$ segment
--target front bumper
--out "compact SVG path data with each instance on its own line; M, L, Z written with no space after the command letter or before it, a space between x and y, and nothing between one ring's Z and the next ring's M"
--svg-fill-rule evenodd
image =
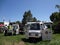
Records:
M12 30L8 30L7 33L13 33L13 31Z
M30 37L37 38L41 37L41 34L39 33L30 33L26 36Z

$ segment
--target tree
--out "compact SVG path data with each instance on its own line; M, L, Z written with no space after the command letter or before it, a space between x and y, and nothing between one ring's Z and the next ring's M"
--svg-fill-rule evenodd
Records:
M56 5L56 9L57 7L60 13L60 5Z
M17 24L20 24L20 21L16 21Z
M59 11L59 18L60 16L60 5L56 5L56 9L57 7ZM60 18L59 19L60 21Z
M34 19L30 10L28 11L26 13L26 10L23 16L22 23L24 25L28 22L36 22L37 20L34 16Z
M32 15L30 10L28 11L26 13L26 10L23 16L22 23L24 26L27 22L31 22L32 20Z
M52 28L54 31L54 33L60 33L60 5L56 5L57 9L58 7L59 12L55 12L51 14L50 19L53 23Z
M57 5L54 7L58 8L59 12L56 12L52 13L52 16L51 14L50 19L53 23L54 22L60 21L60 5Z
M59 13L60 12L56 12L52 13L52 15L50 16L50 20L53 22L55 22L59 21L60 18Z
M37 22L42 22L39 20L37 20Z
M0 22L0 24L4 24L4 22Z
M34 16L34 18L32 18L33 22L37 22L37 20Z

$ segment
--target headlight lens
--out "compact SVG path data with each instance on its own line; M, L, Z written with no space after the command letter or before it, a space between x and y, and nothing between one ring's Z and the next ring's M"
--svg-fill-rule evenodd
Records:
M31 33L28 34L31 35Z

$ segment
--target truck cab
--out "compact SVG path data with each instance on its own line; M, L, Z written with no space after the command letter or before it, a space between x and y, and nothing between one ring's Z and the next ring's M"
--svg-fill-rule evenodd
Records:
M48 29L47 28L47 26L42 22L27 22L25 25L25 32L26 38L30 38L31 37L36 38L40 38L42 35L42 30Z
M19 24L13 24L12 27L13 25L13 30L14 34L19 34Z
M7 36L5 35L10 35L19 34L19 25L17 24L13 24L8 26L6 26L8 27L4 26L5 28L4 35Z

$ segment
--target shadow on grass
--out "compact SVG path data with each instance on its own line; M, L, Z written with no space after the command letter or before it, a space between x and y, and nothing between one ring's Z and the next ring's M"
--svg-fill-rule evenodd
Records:
M36 43L42 41L42 39L40 38L28 38L30 39L23 38L22 41L32 43Z
M24 32L19 32L20 35L24 35Z
M16 34L13 34L13 35L9 33L10 34L3 35L6 36L16 36Z

